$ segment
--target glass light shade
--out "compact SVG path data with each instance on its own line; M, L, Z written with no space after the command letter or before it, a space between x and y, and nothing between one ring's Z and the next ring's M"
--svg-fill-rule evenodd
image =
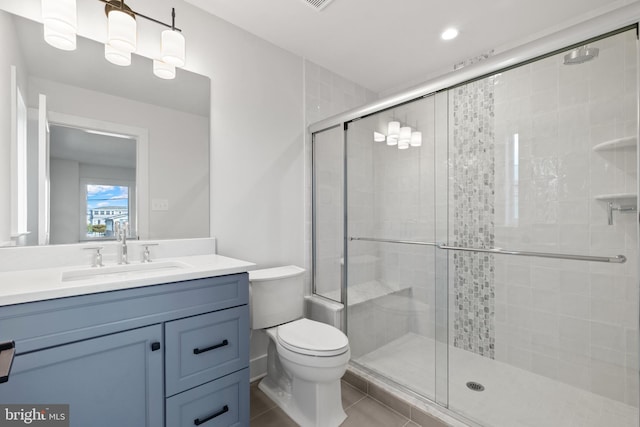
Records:
M400 140L398 143L398 149L402 150L410 148L409 147L409 142L404 140Z
M420 147L422 144L422 133L418 131L414 131L416 132L412 132L411 136L410 145L413 147Z
M117 49L124 52L133 52L136 50L137 38L137 28L135 19L127 13L117 10L111 10L108 15L108 44Z
M409 127L401 127L400 130L399 141L409 143L411 139L411 128Z
M384 134L377 132L374 131L374 141L377 142L384 142L386 138Z
M171 30L166 30L162 32L162 37L161 54L163 62L179 67L183 67L185 64L185 38L180 32Z
M131 53L118 50L111 46L107 44L105 46L105 58L110 62L116 65L121 66L129 66L131 63Z
M398 143L398 138L397 136L389 135L386 140L387 144L387 145L391 146L399 144Z
M174 79L176 74L175 66L163 62L158 60L153 60L153 73L158 77L164 79Z
M50 45L59 49L68 51L72 51L76 49L76 35L74 31L70 33L57 31L49 27L44 26L44 40Z
M44 26L59 33L77 33L77 19L76 0L42 0L41 4L42 8L42 17Z
M388 130L387 135L392 136L398 137L400 133L400 122L396 121L392 121L388 123Z

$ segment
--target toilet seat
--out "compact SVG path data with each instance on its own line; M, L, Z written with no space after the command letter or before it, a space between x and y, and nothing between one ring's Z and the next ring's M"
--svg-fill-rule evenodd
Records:
M342 354L349 350L349 344L348 339L344 333L336 328L327 324L303 318L277 327L276 335L278 343L283 347L290 351L304 355L322 357L329 357Z

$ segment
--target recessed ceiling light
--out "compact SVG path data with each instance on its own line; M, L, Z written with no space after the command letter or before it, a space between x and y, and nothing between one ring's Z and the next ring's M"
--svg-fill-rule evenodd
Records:
M442 40L451 40L457 37L459 33L457 29L453 28L448 28L450 29L446 29L441 35Z

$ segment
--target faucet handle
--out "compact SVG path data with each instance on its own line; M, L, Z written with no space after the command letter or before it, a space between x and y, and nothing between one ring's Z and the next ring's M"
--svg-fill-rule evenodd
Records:
M82 249L87 250L92 250L96 251L92 261L92 267L103 267L104 265L102 261L102 257L101 250L104 248L101 246L99 247L87 247Z
M150 257L150 252L149 247L152 246L157 246L160 244L156 243L145 243L141 245L145 248L144 249L141 263L153 262L152 261Z

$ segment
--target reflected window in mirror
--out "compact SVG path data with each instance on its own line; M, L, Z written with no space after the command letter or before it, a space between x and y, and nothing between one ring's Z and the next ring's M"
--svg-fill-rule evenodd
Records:
M84 190L86 193L84 204L86 211L85 225L86 227L85 238L89 239L116 238L115 232L117 222L122 226L126 223L130 223L129 216L129 186L123 185L111 185L103 183L101 184L87 184Z

